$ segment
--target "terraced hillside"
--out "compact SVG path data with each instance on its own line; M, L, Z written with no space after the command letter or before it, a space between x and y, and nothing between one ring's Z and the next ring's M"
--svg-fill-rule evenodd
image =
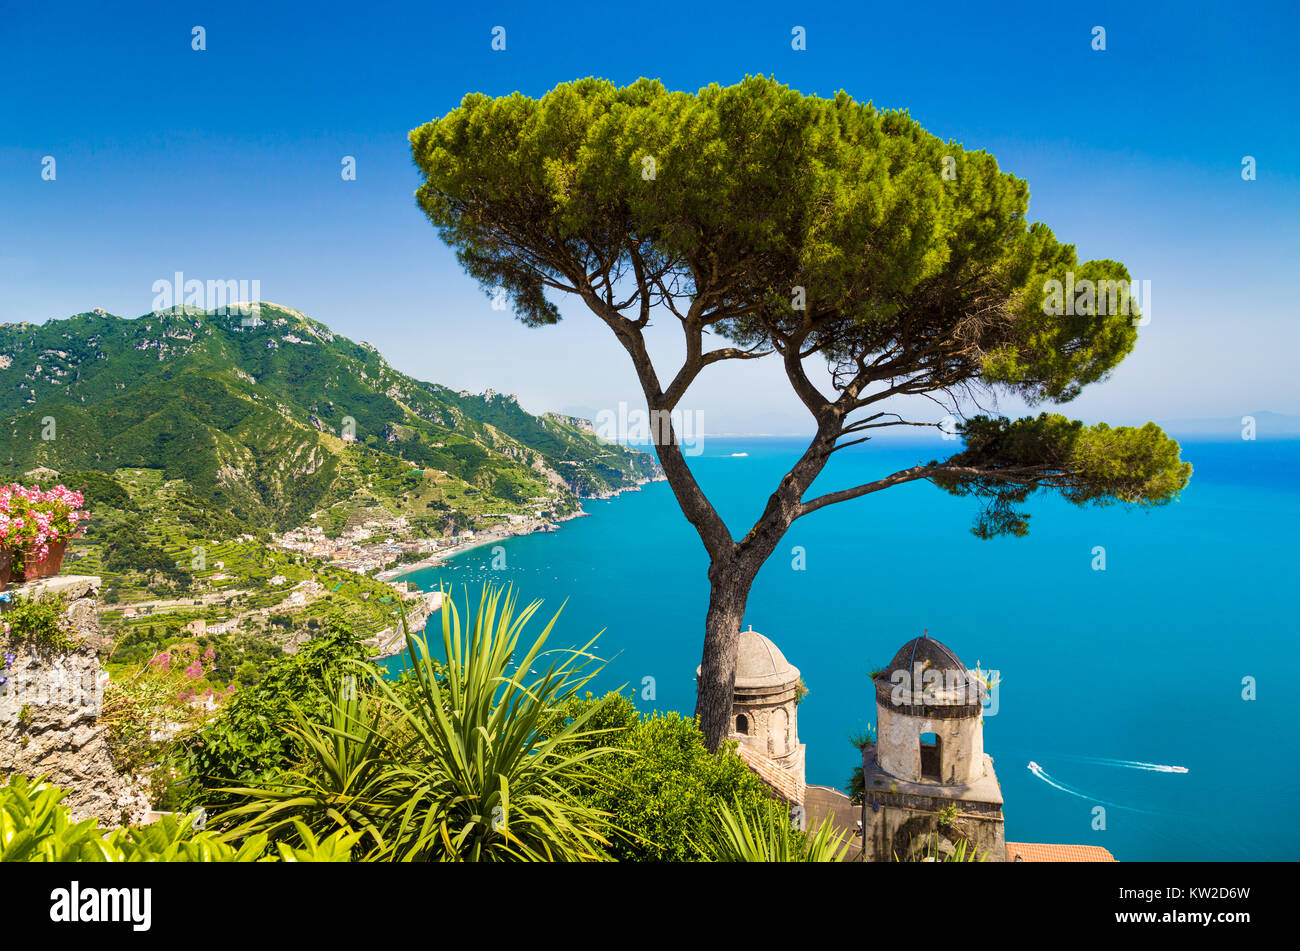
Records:
M64 572L102 576L100 621L113 646L105 662L111 673L140 663L176 643L197 643L201 649L212 648L216 657L210 680L220 685L256 683L266 660L335 624L369 638L398 624L397 601L402 595L391 586L352 571L266 545L266 533L248 534L233 517L203 501L184 480L169 480L157 469L120 469L111 474L88 471L60 472L59 479L84 487L92 517L87 537L74 543L65 560Z
M404 515L426 536L453 533L478 519L512 512L543 511L560 516L576 509L579 497L604 495L652 477L658 469L651 456L600 441L585 422L556 415L531 416L513 398L493 393L474 395L413 379L393 369L371 345L350 341L289 307L262 303L258 321L178 307L128 320L97 311L43 324L0 324L0 431L8 436L0 450L0 478L18 480L34 466L110 473L123 468L158 470L165 481L182 480L195 497L245 525L279 529L305 523L313 512L330 511L334 524L364 510Z

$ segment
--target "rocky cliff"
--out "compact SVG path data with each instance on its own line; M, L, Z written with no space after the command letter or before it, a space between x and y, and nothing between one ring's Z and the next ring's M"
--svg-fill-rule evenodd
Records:
M100 722L103 682L99 659L101 644L96 611L100 578L88 576L60 576L48 580L10 587L0 597L8 596L7 605L48 592L65 598L64 625L74 644L67 652L40 648L18 637L0 633L0 653L12 656L3 670L4 684L0 684L0 775L20 774L43 778L69 791L65 800L75 821L96 816L104 828L141 820L149 806L141 793L116 771L110 755L104 724Z

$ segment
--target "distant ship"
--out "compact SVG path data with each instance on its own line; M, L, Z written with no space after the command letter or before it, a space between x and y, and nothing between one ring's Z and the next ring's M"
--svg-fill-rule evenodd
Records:
M747 457L749 453L745 452L735 452L730 454L732 458L733 457Z

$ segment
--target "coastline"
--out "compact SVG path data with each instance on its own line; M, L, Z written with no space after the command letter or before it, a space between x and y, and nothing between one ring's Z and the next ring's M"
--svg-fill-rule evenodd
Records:
M520 533L510 532L510 533L494 531L484 533L482 537L476 537L473 541L440 551L414 562L376 573L373 577L376 581L389 582L400 580L407 575L426 568L433 567L452 557L492 543L506 539Z
M522 528L502 526L490 529L466 543L434 553L418 561L376 573L372 578L385 583L401 580L407 576L423 569L434 567L449 559L486 545L538 533L536 527ZM579 507L575 512L548 520L552 525L591 515L582 508L582 503L589 501L603 501L615 498L626 492L640 491L643 485L667 480L661 475L655 478L641 480L632 485L620 488L606 495L579 497Z
M436 612L441 612L443 600L441 592L425 592L417 598L421 603L413 618L409 618L404 629L401 624L395 625L380 632L364 642L376 647L377 653L368 659L376 662L400 655L406 648L406 632L418 633L425 630L428 620Z

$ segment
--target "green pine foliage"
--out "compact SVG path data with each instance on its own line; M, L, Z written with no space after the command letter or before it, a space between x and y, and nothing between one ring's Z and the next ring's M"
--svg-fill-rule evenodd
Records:
M1002 534L1023 535L1028 531L1029 515L1018 507L1037 491L1054 490L1072 504L1108 505L1118 503L1142 507L1159 506L1172 502L1189 482L1193 467L1180 459L1180 447L1152 422L1140 427L1112 427L1104 423L1089 426L1056 413L1014 420L976 416L959 426L966 448L948 461L959 471L972 468L985 473L975 478L939 471L932 481L954 495L980 497L986 504L972 531L984 539ZM1027 477L1015 473L1034 473Z
M521 321L535 326L560 320L557 298L573 293L614 333L633 359L651 406L673 408L696 377L717 361L785 355L790 384L816 420L818 432L803 470L782 489L790 494L740 545L779 537L794 517L855 495L852 490L797 505L837 441L883 426L933 426L876 406L893 394L930 394L943 406L980 404L982 394L1010 393L1030 403L1067 402L1111 373L1135 346L1141 318L1126 266L1109 258L1083 261L1044 224L1029 221L1029 188L988 154L933 135L903 111L883 110L841 92L830 98L805 94L762 76L750 76L734 85L675 92L645 77L625 87L595 77L560 84L539 97L471 93L457 108L409 133L413 158L424 176L416 200L468 273L488 289L505 288ZM965 452L908 474L991 502L976 524L977 535L1025 534L1029 523L1016 504L1038 489L1060 489L1068 501L1156 504L1175 498L1191 477L1177 444L1151 423L1141 429L1090 427L1046 414L1035 420L972 418L963 428ZM673 379L652 370L641 334L655 306L669 307L682 323L689 358ZM696 500L682 468L666 463L693 524L710 526L705 543L716 563L726 544L710 508ZM802 363L815 357L833 368L832 396L811 384ZM1048 288L1061 283L1089 294L1055 302ZM701 349L708 334L736 346L711 345L707 358Z

